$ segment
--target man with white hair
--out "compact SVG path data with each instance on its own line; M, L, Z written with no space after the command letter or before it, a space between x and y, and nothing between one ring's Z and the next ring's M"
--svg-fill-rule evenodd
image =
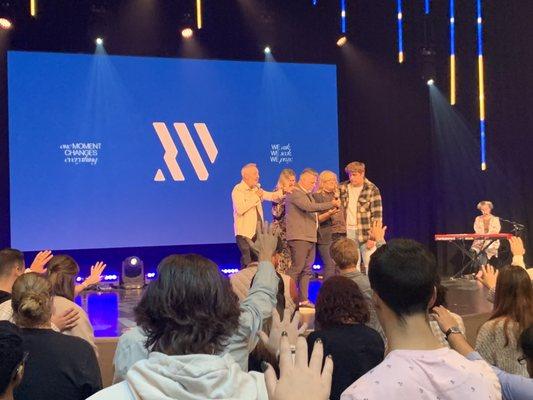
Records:
M256 164L250 163L244 166L241 170L242 181L233 187L232 196L234 223L234 229L237 245L241 253L241 267L243 268L252 262L251 247L254 241L258 224L263 222L263 214L262 201L266 200L271 201L277 201L283 196L281 191L275 192L264 191L260 186L259 181L259 171Z

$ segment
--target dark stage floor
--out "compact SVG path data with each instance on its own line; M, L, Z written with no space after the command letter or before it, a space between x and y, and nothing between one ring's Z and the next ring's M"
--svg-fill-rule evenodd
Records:
M76 302L86 310L94 328L96 337L117 337L125 330L135 325L133 314L133 310L142 295L142 289L129 290L115 289L105 291L89 291L77 298ZM486 299L487 290L478 283L471 280L457 279L459 280L446 280L442 283L449 288L447 297L450 310L464 317L469 317L489 313L493 307ZM310 294L311 301L315 301L321 284L320 280L311 281ZM313 318L307 310L305 319Z

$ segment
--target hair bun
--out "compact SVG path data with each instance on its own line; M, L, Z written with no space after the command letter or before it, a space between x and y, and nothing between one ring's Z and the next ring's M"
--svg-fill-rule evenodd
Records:
M45 305L49 297L42 294L34 293L27 293L21 300L19 308L19 312L26 317L31 318L39 317L42 313L43 305Z

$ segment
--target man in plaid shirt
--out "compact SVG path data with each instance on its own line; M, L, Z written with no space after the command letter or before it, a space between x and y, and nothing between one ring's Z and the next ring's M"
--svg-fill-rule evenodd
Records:
M368 267L370 256L376 249L376 243L370 236L370 230L374 221L382 221L382 201L379 189L372 182L365 178L365 164L361 162L351 162L346 166L345 171L348 176L349 180L341 183L339 186L339 196L343 207L346 213L346 219L347 237L354 240L358 243L361 256L360 258L363 265Z

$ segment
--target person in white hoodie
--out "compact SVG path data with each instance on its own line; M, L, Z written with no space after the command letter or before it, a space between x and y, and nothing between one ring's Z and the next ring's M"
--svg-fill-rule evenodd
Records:
M162 260L158 268L158 279L150 284L135 311L137 321L146 336L145 347L151 349L148 358L137 362L129 370L124 381L107 388L90 397L91 400L119 400L123 399L166 400L229 399L268 400L263 374L254 372L244 372L230 354L224 354L228 342L239 330L239 320L241 313L238 300L231 287L229 280L221 275L216 264L200 255L171 255ZM254 289L264 294L255 298L256 306L248 310L259 314L255 319L260 319L260 309L269 305L271 311L275 298L278 282L271 259L277 244L277 237L266 224L258 235L259 262L258 273L271 278L266 286L260 275L257 279L259 286ZM243 338L245 344L251 339Z

